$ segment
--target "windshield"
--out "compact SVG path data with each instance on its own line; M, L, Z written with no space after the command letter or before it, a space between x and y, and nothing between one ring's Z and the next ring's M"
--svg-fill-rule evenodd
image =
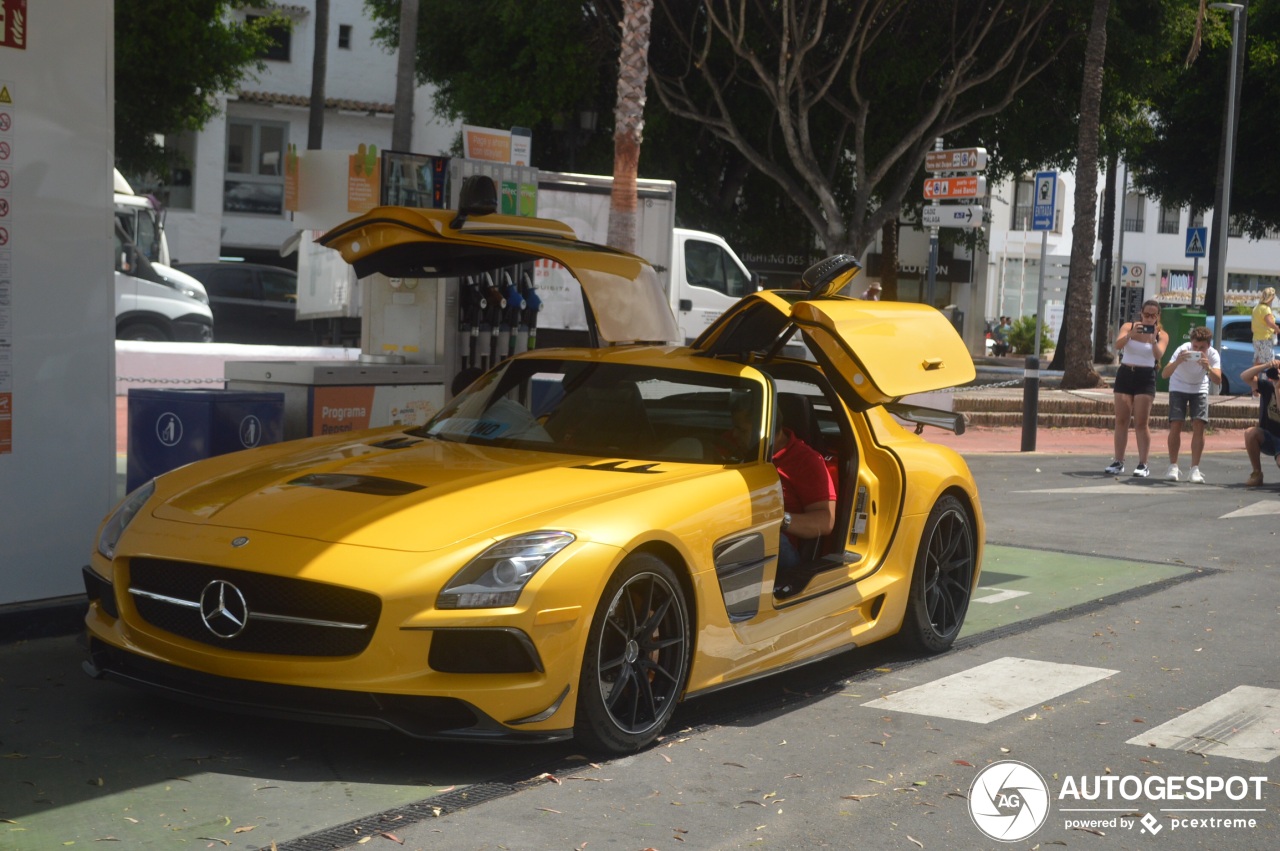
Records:
M764 385L746 378L652 367L550 359L515 359L480 379L426 424L410 433L456 442L614 458L716 464L736 463L758 459Z

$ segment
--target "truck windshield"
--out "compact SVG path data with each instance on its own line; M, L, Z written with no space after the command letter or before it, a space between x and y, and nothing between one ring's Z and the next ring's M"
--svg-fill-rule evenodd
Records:
M116 207L116 216L129 239L147 259L157 263L160 259L160 228L152 210L141 207Z

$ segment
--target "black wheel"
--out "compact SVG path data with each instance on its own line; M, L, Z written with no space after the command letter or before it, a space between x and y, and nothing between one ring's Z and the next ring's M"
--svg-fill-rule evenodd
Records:
M116 339L140 341L167 341L171 339L161 329L149 323L143 322L131 322L118 330Z
M608 583L595 612L582 667L575 733L588 746L618 754L636 751L653 741L667 724L684 689L690 666L691 645L688 609L682 587L671 568L656 556L640 553L624 560Z
M956 497L947 495L940 498L931 511L925 528L912 577L910 594L900 636L911 649L928 653L942 652L951 646L961 629L972 593L976 564L976 549L973 529L967 512Z
M1233 390L1227 375L1225 373L1221 375L1220 395L1224 396L1229 395L1238 395L1238 391L1233 391Z

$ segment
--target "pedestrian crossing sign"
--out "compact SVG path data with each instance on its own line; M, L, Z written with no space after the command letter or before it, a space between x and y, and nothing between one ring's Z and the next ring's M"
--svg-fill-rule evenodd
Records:
M1206 256L1207 234L1207 227L1189 227L1186 231L1186 247L1185 256L1189 258Z

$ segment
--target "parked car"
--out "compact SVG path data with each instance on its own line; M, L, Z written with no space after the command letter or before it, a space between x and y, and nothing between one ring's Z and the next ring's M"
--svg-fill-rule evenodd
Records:
M1253 365L1253 355L1251 315L1231 315L1223 316L1223 322L1220 353L1223 379L1222 395L1248 395L1252 391L1240 378L1241 373ZM1214 329L1216 325L1216 317L1210 316L1206 318L1207 328Z
M624 753L647 745L662 732L680 700L893 636L920 654L944 651L956 641L978 579L985 531L976 483L960 455L915 433L927 424L962 431L959 415L900 403L901 397L970 382L976 374L965 344L941 312L923 305L833 296L858 272L857 260L841 255L818 264L803 276L806 289L761 291L743 297L687 347L668 344L680 334L654 268L638 257L579 241L559 222L494 215L461 218L456 211L384 207L327 231L321 242L342 252L359 274L462 276L530 260L558 262L581 283L604 348L536 350L509 358L471 384L424 425L320 436L211 458L165 474L134 491L103 522L86 569L89 672L221 709L393 728L418 737L539 742L578 736L587 748ZM835 529L808 544L801 567L781 575L776 562L787 515L771 446L784 424L825 455L838 492ZM798 333L814 360L787 357L785 342Z
M292 270L274 266L235 262L181 263L177 268L202 282L207 291L217 330L218 342L287 345L315 345L321 341L315 322L309 320L299 321L296 316L297 276Z

